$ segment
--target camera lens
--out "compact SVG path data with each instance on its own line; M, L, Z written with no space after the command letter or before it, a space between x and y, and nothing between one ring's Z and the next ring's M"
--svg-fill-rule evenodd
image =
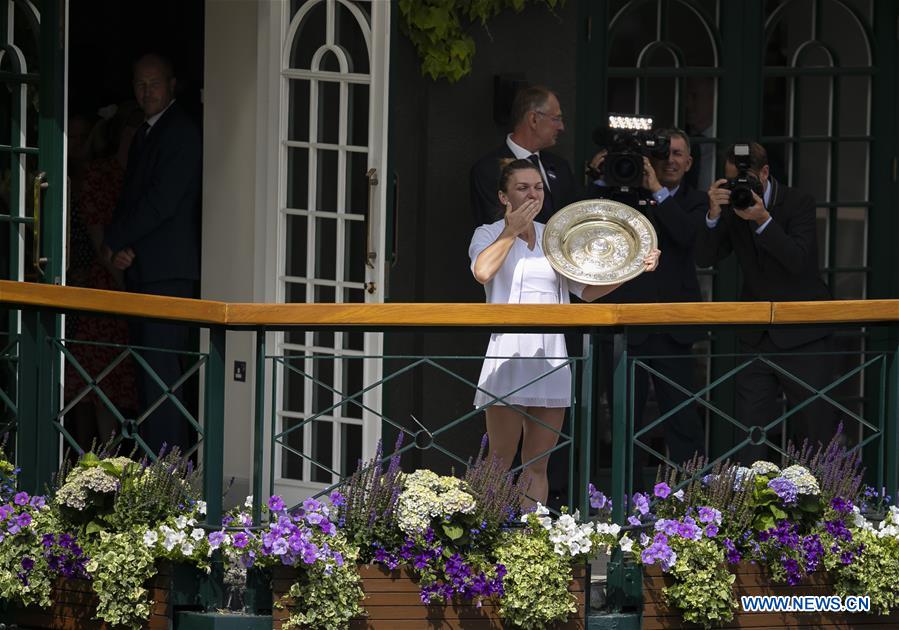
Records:
M752 206L754 202L752 191L748 186L737 186L732 191L730 200L733 208L739 210L744 210Z
M615 161L614 168L614 175L617 181L630 181L636 176L638 164L635 159L621 159ZM639 165L642 171L642 162Z

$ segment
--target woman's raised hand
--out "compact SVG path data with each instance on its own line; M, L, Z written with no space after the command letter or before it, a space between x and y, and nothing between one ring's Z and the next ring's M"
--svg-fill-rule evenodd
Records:
M532 224L533 220L539 212L541 208L540 202L535 199L528 199L518 208L513 210L510 202L506 201L505 210L505 221L507 228L517 236L526 231Z
M645 271L655 271L658 266L661 253L660 249L653 249L643 260Z

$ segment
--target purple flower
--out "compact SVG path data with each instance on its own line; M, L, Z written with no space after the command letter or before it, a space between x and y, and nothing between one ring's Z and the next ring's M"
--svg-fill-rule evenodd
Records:
M640 526L641 522L640 518L634 515L632 515L628 517L628 523L634 526Z
M666 499L669 495L671 493L671 489L668 484L664 482L660 482L654 486L654 495L661 499Z
M32 521L32 516L25 511L18 516L16 520L17 524L21 527L27 527Z
M223 543L225 535L223 531L213 531L208 536L208 541L211 546L216 547L220 546Z
M239 532L233 535L232 540L235 548L242 549L246 547L249 542L249 539L246 533L242 532Z
M703 506L698 509L699 515L699 522L704 523L709 523L720 524L721 520L721 513L717 509L707 506Z
M285 505L281 497L277 495L273 495L269 498L268 505L269 509L273 512L280 512L285 509Z
M655 530L664 532L667 536L676 536L678 533L678 528L679 522L671 519L659 519L655 524Z
M838 513L845 515L853 511L853 504L851 500L847 500L840 497L834 497L831 502L831 507Z
M732 540L728 538L724 538L723 544L725 549L725 557L726 561L730 564L736 564L740 562L742 558L740 554L737 550Z
M320 502L316 500L311 498L307 498L303 503L303 509L307 512L311 512L320 510L321 506Z
M13 501L16 505L22 506L27 505L29 501L29 497L28 493L24 492L20 492L15 495Z
M45 498L42 496L38 495L31 498L30 505L36 509L40 509L44 507L46 503Z
M798 487L791 481L783 477L776 477L768 482L767 487L773 490L785 505L792 505L796 503L798 494Z
M29 557L24 557L21 561L21 566L26 572L31 571L34 565L34 560Z
M714 524L708 524L705 529L705 535L709 538L713 538L717 535L718 531L718 527Z
M342 494L336 490L331 492L329 496L329 502L336 507L340 507L344 505L346 501Z
M611 508L611 500L606 497L603 493L595 488L592 483L587 486L590 499L590 503L591 507L598 510L609 509Z
M646 515L649 511L649 503L648 499L645 494L639 493L635 493L632 499L634 506L641 515Z

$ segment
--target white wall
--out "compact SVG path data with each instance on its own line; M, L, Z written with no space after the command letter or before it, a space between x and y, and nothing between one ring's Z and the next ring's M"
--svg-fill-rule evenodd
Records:
M204 299L238 302L254 302L254 271L256 230L264 230L264 225L256 226L257 80L257 24L258 0L205 0L203 217L202 228L202 295ZM235 478L234 486L225 501L229 504L242 499L248 492L252 471L253 423L253 363L254 337L252 333L229 332L227 336L224 479ZM234 360L246 361L248 369L246 382L235 382L233 378Z

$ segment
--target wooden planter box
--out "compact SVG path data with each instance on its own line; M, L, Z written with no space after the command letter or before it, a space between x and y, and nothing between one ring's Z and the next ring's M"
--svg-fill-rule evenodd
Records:
M54 630L112 630L113 626L94 618L99 599L92 589L90 580L58 578L51 591L51 599L53 603L48 609L35 606L8 610L3 615L4 620L23 628ZM152 601L150 616L142 627L147 630L168 630L172 628L174 594L172 588L173 570L170 564L164 563L158 568L158 572L148 583L149 597Z
M469 630L501 630L504 626L495 604L485 603L479 608L469 604L425 605L420 601L419 586L408 569L402 568L390 571L377 565L360 565L358 569L363 581L362 587L365 592L363 606L368 613L367 617L352 620L350 627L354 630L418 630L422 629ZM578 610L570 616L566 623L553 626L559 630L585 630L586 597L588 576L585 567L576 567L569 589L577 599ZM272 574L272 595L274 603L279 601L289 590L295 578L295 570L289 567L276 567ZM289 613L288 609L273 607L273 630L280 630Z
M742 562L735 567L736 578L734 588L738 604L731 621L720 627L728 629L743 628L786 628L819 629L838 628L842 630L856 628L867 630L899 628L899 611L886 616L859 613L797 612L770 613L766 612L743 612L739 602L742 595L830 596L835 594L833 582L826 572L817 572L811 575L801 584L794 586L773 584L768 571L757 564ZM659 567L653 565L643 567L643 613L642 630L656 630L682 628L700 628L701 626L685 623L682 619L679 612L666 606L662 596L662 588L674 582L670 577L663 575Z

